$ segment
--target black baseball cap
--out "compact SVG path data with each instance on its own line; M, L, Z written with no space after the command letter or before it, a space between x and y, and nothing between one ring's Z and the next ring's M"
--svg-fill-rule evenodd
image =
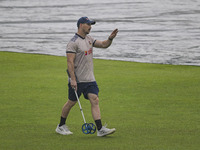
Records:
M77 22L77 26L78 28L80 24L84 24L85 23L93 25L97 22L92 20L91 19L90 21L88 17L81 17Z

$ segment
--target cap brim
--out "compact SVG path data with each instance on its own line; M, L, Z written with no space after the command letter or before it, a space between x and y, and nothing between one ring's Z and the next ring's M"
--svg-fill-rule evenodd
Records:
M93 21L89 20L90 21L86 22L92 25L93 25L97 22L95 21Z
M96 22L97 21L91 21L91 25L94 25Z

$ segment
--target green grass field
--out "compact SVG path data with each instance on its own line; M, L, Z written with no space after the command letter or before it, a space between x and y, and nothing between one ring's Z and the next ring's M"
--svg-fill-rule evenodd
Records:
M5 52L0 52L0 149L3 150L91 150L189 150L199 150L200 142L200 67L194 66L179 66L155 64L102 60L94 60L95 74L100 90L99 96L102 115L102 122L108 124L108 127L115 127L117 131L112 135L105 137L97 137L96 134L92 135L86 135L82 133L81 128L83 121L79 108L77 104L72 110L67 121L67 125L74 134L69 136L63 136L55 133L55 128L59 122L62 105L66 102L68 93L66 72L67 62L65 57ZM81 97L80 99L87 122L93 122L91 114L89 101L85 100Z

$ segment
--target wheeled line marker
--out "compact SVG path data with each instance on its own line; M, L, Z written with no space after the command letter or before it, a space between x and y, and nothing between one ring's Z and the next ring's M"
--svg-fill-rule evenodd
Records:
M96 131L96 126L92 123L86 123L86 121L84 115L83 110L80 103L78 96L78 95L75 89L74 90L75 94L79 105L80 109L84 122L84 124L82 126L82 132L85 134L94 134Z

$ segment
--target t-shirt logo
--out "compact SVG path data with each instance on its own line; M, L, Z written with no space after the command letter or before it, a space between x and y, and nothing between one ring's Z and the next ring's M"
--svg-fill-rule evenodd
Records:
M84 51L85 53L85 55L90 55L92 53L92 49L91 47L88 51Z

